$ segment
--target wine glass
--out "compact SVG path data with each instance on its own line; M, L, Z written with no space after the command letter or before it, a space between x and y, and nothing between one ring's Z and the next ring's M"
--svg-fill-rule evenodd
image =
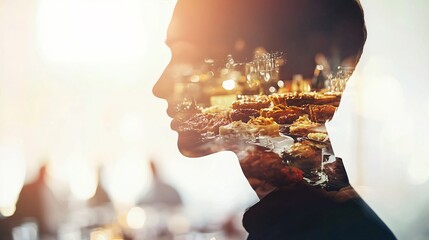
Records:
M326 146L322 148L321 154L320 158L315 159L315 161L321 161L314 164L315 168L310 170L310 174L306 177L304 178L310 185L315 186L325 187L329 180L329 178L327 174L324 170L324 165L331 162L332 157L334 157L333 151L331 146L332 145L328 144Z
M355 68L354 67L342 66L338 66L335 75L332 74L328 76L329 90L331 92L343 92L349 79L353 73Z

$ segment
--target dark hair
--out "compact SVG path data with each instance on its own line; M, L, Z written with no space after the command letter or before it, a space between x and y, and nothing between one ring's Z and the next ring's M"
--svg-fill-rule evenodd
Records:
M314 57L317 53L321 53L330 58L335 58L339 61L350 58L356 65L361 55L366 38L366 30L363 12L359 1L354 0L234 0L178 0L168 32L168 41L174 42L179 41L187 42L198 46L202 49L215 51L216 46L223 46L224 50L230 53L235 57L243 59L252 57L253 51L256 47L263 47L269 51L281 51L285 53L288 63L284 67L283 71L289 76L296 74L312 75L315 66ZM237 40L245 44L243 48L237 48Z

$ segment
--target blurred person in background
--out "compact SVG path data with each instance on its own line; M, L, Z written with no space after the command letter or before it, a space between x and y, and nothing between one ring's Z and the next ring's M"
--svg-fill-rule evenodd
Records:
M173 234L168 228L168 222L169 218L178 211L180 212L180 208L183 204L181 196L175 188L164 181L158 170L157 165L154 160L149 160L150 168L152 175L152 180L151 185L149 191L142 196L138 203L139 206L152 208L158 213L159 221L156 228L148 230L153 232L152 234L158 239L173 239Z
M177 190L172 186L168 184L163 180L158 171L156 163L154 161L150 161L150 168L153 177L151 186L149 192L145 194L139 202L139 204L144 204L156 206L162 208L174 208L182 206L182 200Z
M177 121L174 83L177 81L177 71L184 66L200 66L203 59L221 59L230 54L240 61L252 59L255 49L262 47L269 52L280 51L286 53L287 63L281 70L282 79L289 79L297 73L311 78L316 65L316 55L321 54L335 65L345 62L354 67L359 61L366 38L366 31L362 9L358 0L272 0L266 1L178 0L167 34L167 44L170 48L172 56L169 64L153 89L154 95L168 101L167 114L173 118L172 129L179 132L178 147L182 154L191 157L198 157L224 150L231 150L228 146L224 148L214 147L202 152L198 151L198 141L191 147L176 125ZM301 182L275 188L261 195L259 202L247 210L244 216L243 225L249 233L249 239L395 239L393 233L362 199L350 185L341 158L326 169L336 184L332 189L321 189ZM247 169L243 168L244 174L248 177ZM257 172L261 169L251 169ZM238 154L239 159L244 158Z
M60 215L65 209L63 205L54 195L46 183L47 177L47 165L42 165L39 170L38 175L35 181L28 184L23 187L19 196L16 206L16 212L10 219L13 227L21 225L28 222L37 224L38 235L40 239L56 239L56 232L59 226Z
M96 190L94 196L91 197L88 201L88 206L92 208L98 207L102 207L108 205L110 206L112 203L110 198L102 184L101 178L101 174L103 170L102 166L99 166L98 169L97 174L98 178Z

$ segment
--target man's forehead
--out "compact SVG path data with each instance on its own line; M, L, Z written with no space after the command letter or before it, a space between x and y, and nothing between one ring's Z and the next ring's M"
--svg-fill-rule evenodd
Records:
M166 44L170 49L174 58L178 58L188 59L193 59L197 60L198 59L202 61L206 58L221 59L225 59L228 54L234 54L233 50L234 46L228 45L221 43L213 43L208 46L204 44L195 43L190 41L182 40L171 40L167 39Z

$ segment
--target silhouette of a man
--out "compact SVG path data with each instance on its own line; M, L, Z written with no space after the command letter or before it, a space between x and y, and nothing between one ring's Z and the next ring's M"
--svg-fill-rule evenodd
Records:
M252 145L250 150L248 144L238 144L242 139L237 138L233 141L227 142L218 139L219 129L234 120L229 113L215 114L202 112L195 102L184 107L178 101L178 86L184 82L184 73L200 68L204 59L223 59L230 54L239 62L250 62L254 56L256 49L264 49L268 52L280 51L286 53L287 63L280 67L280 78L286 80L299 73L307 78L312 76L316 65L315 56L321 53L334 64L339 65L346 62L353 67L358 63L366 38L366 31L362 8L357 0L257 0L253 1L197 0L178 0L167 34L167 42L172 54L170 62L153 89L153 94L168 101L167 114L173 118L171 128L178 132L178 147L182 154L191 157L197 157L224 150L231 150L237 154L244 173L252 186L262 199L246 212L243 221L244 226L249 233L249 239L396 239L391 231L364 202L349 184L341 159L326 167L331 182L336 183L331 188L315 187L302 180L303 174L290 158L282 160L276 152L270 152ZM310 112L310 117L315 112L311 109L320 109L316 102L321 99L311 94L298 95L300 100L313 97L306 105L280 107L287 111ZM296 148L307 147L300 155L320 155L319 145L303 141L294 143ZM263 104L266 98L262 96L250 103ZM246 123L235 121L236 126L246 129ZM260 107L257 113L247 119L255 119L261 112ZM340 100L329 105L335 110ZM333 117L333 112L321 124ZM238 104L245 105L249 103L244 100ZM269 190L265 192L258 192L261 188ZM257 121L273 121L262 118ZM320 96L327 96L324 92Z

